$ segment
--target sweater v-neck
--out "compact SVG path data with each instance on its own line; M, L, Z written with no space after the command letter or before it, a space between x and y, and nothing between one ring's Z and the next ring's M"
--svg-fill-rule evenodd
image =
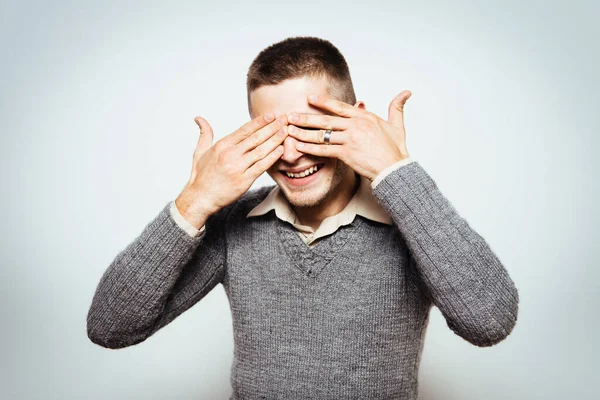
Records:
M278 226L275 231L278 236L281 245L290 258L296 268L304 275L309 278L317 278L324 269L329 265L331 261L337 257L360 231L360 227L364 222L362 218L357 215L351 223L341 226L333 233L321 238L311 247L304 242L292 224L281 220L275 217L273 222Z

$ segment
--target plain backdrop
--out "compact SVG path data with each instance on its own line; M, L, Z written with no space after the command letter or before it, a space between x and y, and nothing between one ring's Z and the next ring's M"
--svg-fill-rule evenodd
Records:
M245 86L247 68L261 49L289 36L310 35L328 39L342 51L349 64L357 95L369 109L386 119L389 101L405 88L414 92L405 107L408 151L418 160L462 216L490 243L517 285L521 298L518 323L509 338L490 348L477 348L450 331L437 307L432 309L420 371L420 400L531 399L596 399L600 394L597 387L599 272L599 147L598 6L596 2L510 1L417 2L413 1L277 1L241 2L0 1L0 101L2 194L1 281L1 399L228 399L233 340L229 303L221 285L168 326L137 346L112 351L93 344L86 336L86 315L99 279L112 260L186 184L199 131L192 118L200 114L212 124L218 141L248 120ZM253 187L273 183L265 173Z

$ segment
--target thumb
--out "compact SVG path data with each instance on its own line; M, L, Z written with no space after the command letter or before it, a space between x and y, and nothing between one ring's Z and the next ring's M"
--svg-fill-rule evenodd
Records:
M199 116L195 116L194 120L200 129L200 133L198 141L196 150L198 153L200 155L207 151L212 145L214 134L212 129L209 123L203 118Z
M400 128L404 128L404 107L406 100L412 95L412 91L406 90L396 96L391 102L388 109L388 122Z

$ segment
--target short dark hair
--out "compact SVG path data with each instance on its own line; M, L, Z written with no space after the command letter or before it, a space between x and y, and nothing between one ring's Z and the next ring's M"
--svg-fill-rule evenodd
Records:
M247 75L247 94L248 108L251 114L250 95L253 90L265 85L276 85L288 79L298 78L306 76L313 78L324 77L328 82L328 93L339 100L353 105L357 102L347 62L337 47L327 40L315 37L302 36L288 38L273 44L262 50L255 58L249 68Z

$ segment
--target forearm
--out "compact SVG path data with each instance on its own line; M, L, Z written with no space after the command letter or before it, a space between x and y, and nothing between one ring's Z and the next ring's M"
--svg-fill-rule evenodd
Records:
M145 228L140 235L116 256L101 278L92 301L87 317L88 336L93 342L105 347L116 348L123 347L140 342L148 336L163 311L165 303L183 268L190 260L194 252L203 240L204 234L192 237L178 226L170 215L170 202L161 211Z
M443 314L450 328L461 337L478 346L490 346L504 339L512 330L516 322L518 310L518 291L505 268L486 242L457 212L451 204L442 194L434 181L417 162L412 162L393 171L374 188L373 194L388 211L406 241L418 272L430 297Z

